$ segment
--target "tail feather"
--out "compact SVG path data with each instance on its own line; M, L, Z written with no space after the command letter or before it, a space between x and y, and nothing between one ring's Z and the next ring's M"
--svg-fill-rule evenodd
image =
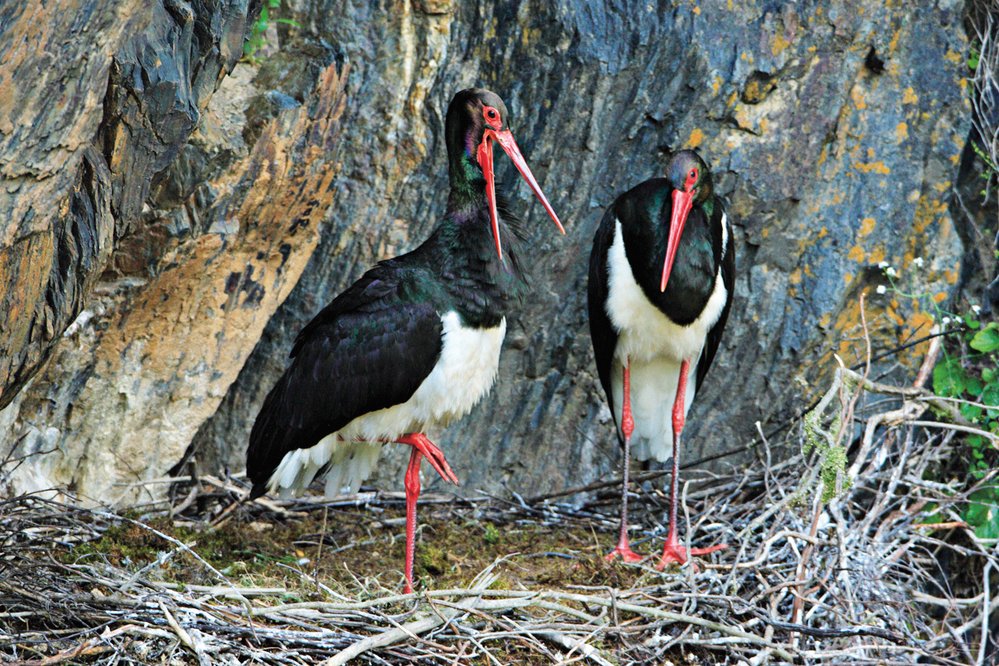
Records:
M319 476L326 474L326 496L334 496L346 491L350 493L356 492L362 482L369 477L377 461L381 448L381 443L341 441L335 433L306 430L287 416L293 411L286 408L290 398L286 393L287 375L285 373L267 396L252 429L247 454L247 473L252 482L251 500L270 491L284 497L296 495L305 489Z
M381 443L341 441L333 434L324 438L315 446L305 449L297 449L286 454L265 484L267 490L278 493L281 497L289 497L301 493L318 477L325 474L325 494L329 497L357 492L360 484L370 476L377 462L382 447Z

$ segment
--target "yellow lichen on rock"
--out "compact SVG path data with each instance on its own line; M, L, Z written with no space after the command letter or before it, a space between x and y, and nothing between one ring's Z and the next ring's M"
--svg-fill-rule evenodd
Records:
M902 120L896 127L896 142L900 144L904 142L908 137L908 124Z
M884 175L891 173L891 169L882 161L867 162L856 162L853 167L862 173L876 173Z

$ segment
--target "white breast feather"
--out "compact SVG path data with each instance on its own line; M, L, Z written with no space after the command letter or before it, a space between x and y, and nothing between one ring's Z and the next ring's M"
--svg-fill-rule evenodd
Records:
M626 255L621 225L617 220L614 240L608 254L609 290L606 311L619 336L615 356L621 359L631 358L632 363L664 356L678 361L685 358L694 360L699 354L708 332L720 317L727 299L727 291L722 280L720 266L715 278L715 285L705 309L695 321L686 326L675 323L649 301L635 279Z
M728 297L719 266L715 278L715 285L705 309L694 322L685 326L675 323L649 301L635 279L626 255L620 221L616 221L614 240L608 254L609 292L605 309L619 337L615 350L611 379L615 414L620 424L622 411L623 366L631 359L631 397L635 429L632 440L633 454L639 460L655 459L661 462L670 458L672 445L672 407L675 399L681 360L688 359L691 365L685 400L685 410L689 412L696 390L695 368L708 333L720 317ZM727 221L723 216L723 246L728 242Z
M404 403L358 416L336 433L332 433L311 448L292 451L285 455L268 482L268 489L284 495L304 489L326 463L330 464L326 479L326 495L333 496L344 490L352 493L369 476L375 465L383 443L412 432L424 432L431 427L442 427L468 413L493 385L497 371L500 352L506 329L505 317L494 329L479 329L462 326L458 313L450 311L442 316L442 348L437 364L409 400Z

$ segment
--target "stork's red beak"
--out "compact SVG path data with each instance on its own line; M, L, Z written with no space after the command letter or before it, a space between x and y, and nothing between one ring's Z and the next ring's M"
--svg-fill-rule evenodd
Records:
M542 191L521 153L518 146L509 130L495 130L491 128L486 128L483 134L483 138L478 148L477 158L486 180L486 191L489 207L492 231L495 241L498 256L502 261L502 251L499 230L499 225L496 201L493 163L492 140L496 140L512 161L521 175L541 202L545 209L556 225L561 233L565 234L564 228L555 212Z
M692 208L694 196L693 191L673 190L672 195L672 208L667 249L660 287L661 292L665 291L672 268L685 223Z

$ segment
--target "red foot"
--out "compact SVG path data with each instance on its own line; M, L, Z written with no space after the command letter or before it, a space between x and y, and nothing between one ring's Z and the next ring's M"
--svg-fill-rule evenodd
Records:
M409 433L394 441L412 447L410 460L405 476L406 502L406 529L405 578L404 593L409 594L413 592L413 567L415 551L415 535L417 502L421 490L420 477L420 463L424 456L443 479L458 485L458 480L447 462L443 452L422 433Z
M669 564L684 564L689 558L689 556L697 556L709 554L727 548L727 544L721 544L703 548L693 548L688 551L678 541L675 537L671 539L668 538L661 558L659 562L656 566L657 570L662 570Z
M397 443L405 444L411 446L425 456L431 465L443 479L456 485L460 485L458 479L451 469L442 451L422 433L410 433L396 440Z
M625 563L636 563L642 561L644 557L632 551L627 542L620 544L613 550L604 557L607 562L614 561L619 555Z
M623 397L621 426L625 447L622 465L623 473L621 521L619 541L615 549L605 556L606 561L613 561L619 555L626 563L636 563L642 561L643 557L631 550L628 538L628 521L627 517L628 501L628 485L630 457L630 440L633 433L635 424L630 401L630 357L623 370Z

